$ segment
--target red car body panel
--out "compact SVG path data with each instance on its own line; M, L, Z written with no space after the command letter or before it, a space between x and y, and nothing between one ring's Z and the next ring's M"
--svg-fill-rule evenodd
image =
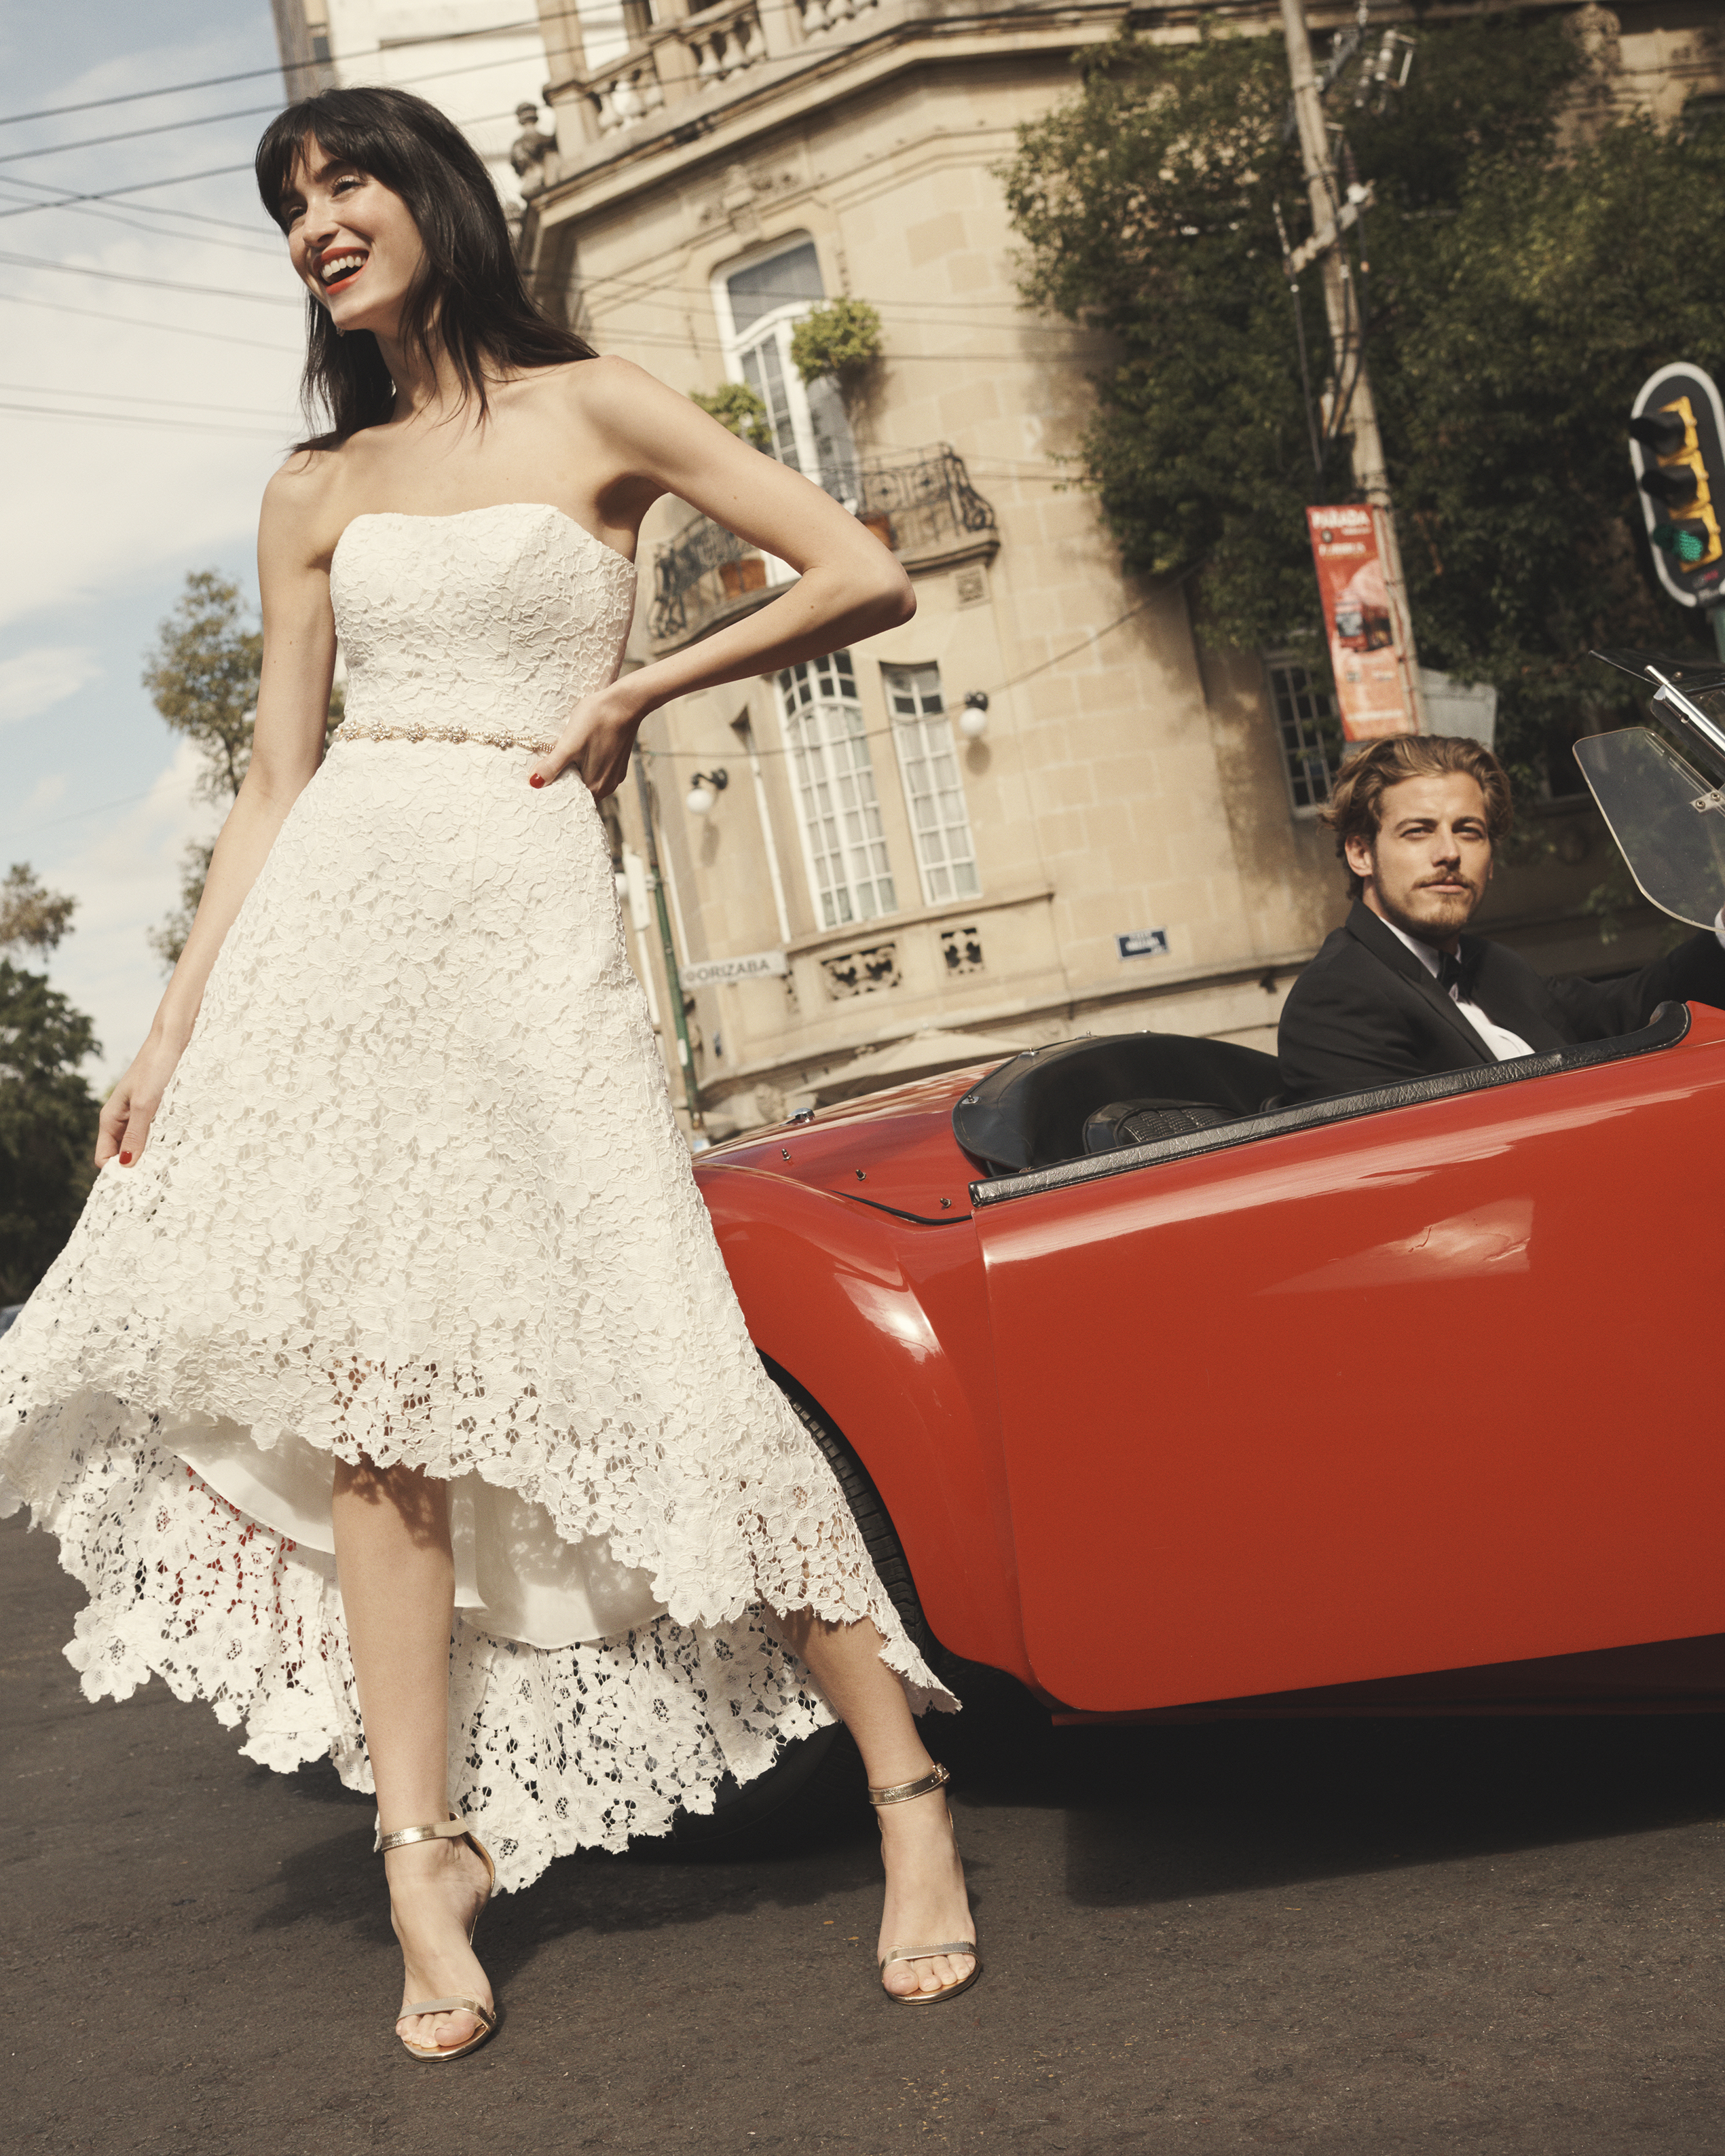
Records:
M1113 1716L1725 1634L1725 1468L1706 1372L1725 1274L1717 1134L1725 1126L1725 1014L1696 1006L1686 1039L1656 1052L1291 1131L971 1207L977 1168L954 1138L950 1111L976 1071L930 1081L703 1155L696 1169L757 1345L814 1398L881 1490L936 1636L956 1653L1011 1671L1069 1709Z

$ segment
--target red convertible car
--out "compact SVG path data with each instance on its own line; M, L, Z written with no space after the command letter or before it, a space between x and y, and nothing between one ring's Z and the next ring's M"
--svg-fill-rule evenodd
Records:
M755 1340L837 1466L905 1614L949 1653L1011 1673L1063 1717L1725 1706L1725 1452L1702 1377L1725 1281L1717 1137L1725 1127L1725 1013L1670 1004L1629 1037L1291 1108L1274 1106L1275 1063L1236 1045L1149 1033L1073 1040L835 1108L702 1154L697 1172Z

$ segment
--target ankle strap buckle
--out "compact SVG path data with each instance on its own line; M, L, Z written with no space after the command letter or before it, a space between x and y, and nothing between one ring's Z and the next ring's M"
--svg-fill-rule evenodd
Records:
M951 1780L950 1771L937 1763L929 1774L919 1779L899 1784L883 1787L869 1786L868 1794L870 1804L878 1809L888 1804L909 1801L946 1786Z
M439 1824L402 1829L385 1835L379 1822L374 1843L374 1854L386 1855L395 1849L434 1839L463 1838L469 1832L468 1824L464 1820L453 1819Z

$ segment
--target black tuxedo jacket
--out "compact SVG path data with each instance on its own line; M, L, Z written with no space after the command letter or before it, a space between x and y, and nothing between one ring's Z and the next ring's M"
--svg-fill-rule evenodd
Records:
M1279 1025L1278 1053L1284 1097L1292 1102L1491 1064L1496 1060L1473 1027L1412 952L1363 901L1355 903L1345 925L1331 934L1290 991ZM1576 976L1547 979L1505 946L1467 935L1460 940L1463 995L1538 1053L1630 1032L1646 1024L1662 1000L1696 1001L1725 1008L1725 951L1712 932L1700 932L1667 955L1632 975L1599 983Z

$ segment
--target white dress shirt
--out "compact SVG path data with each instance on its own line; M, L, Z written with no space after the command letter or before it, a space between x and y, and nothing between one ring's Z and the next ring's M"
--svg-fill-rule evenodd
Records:
M1504 1060L1535 1053L1521 1036L1492 1021L1477 1004L1461 997L1458 985L1452 985L1447 992L1459 1011L1480 1037L1495 1060ZM1409 935L1395 924L1385 919L1384 923L1419 960L1434 980L1440 973L1440 954L1436 950Z
M1533 1054L1530 1045L1517 1034L1493 1022L1477 1004L1461 996L1458 985L1452 985L1447 993L1497 1061ZM1440 974L1440 953L1380 916L1383 923L1416 957L1435 980ZM1714 922L1714 932L1722 947L1725 948L1725 906L1722 908Z

